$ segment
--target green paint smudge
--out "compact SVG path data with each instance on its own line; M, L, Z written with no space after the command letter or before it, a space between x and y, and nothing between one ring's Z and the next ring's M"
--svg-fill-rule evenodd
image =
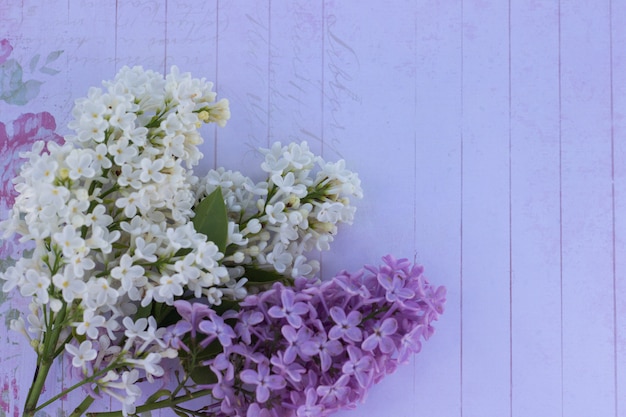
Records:
M13 319L15 319L19 318L21 314L19 310L15 309L10 309L5 315L5 325L8 330L10 328L10 324Z

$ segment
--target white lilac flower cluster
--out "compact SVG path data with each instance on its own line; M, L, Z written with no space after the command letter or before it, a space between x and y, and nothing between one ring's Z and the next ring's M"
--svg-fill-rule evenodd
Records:
M281 274L294 278L302 276L311 277L320 269L316 259L307 259L306 252L328 250L340 223L352 223L355 209L350 203L350 198L362 198L362 192L357 174L346 169L344 161L327 162L309 150L307 143L298 144L292 143L287 146L276 143L269 149L262 149L265 159L261 166L268 176L265 181L256 183L239 172L222 169L212 170L199 182L197 196L201 198L210 194L219 187L225 199L230 218L229 227L230 246L225 260L230 265L246 265L249 271L242 269L240 275L249 272L250 267L272 269Z
M154 302L173 304L174 298L188 291L213 303L219 303L222 294L218 288L231 279L226 268L219 261L224 257L216 245L194 229L191 219L196 201L194 185L198 180L190 170L203 157L197 146L203 142L197 130L203 122L224 125L230 116L227 100L217 101L211 83L180 73L176 67L165 77L153 71L124 67L112 81L102 83L104 88L91 88L87 97L76 101L70 126L76 135L65 137L65 144L37 142L31 151L20 155L27 159L14 183L18 194L8 220L1 224L6 236L19 234L22 242L33 242L33 255L23 257L1 275L5 293L17 288L23 297L32 297L31 313L27 323L21 318L13 326L25 333L40 354L45 350L56 351L65 345L75 367L92 377L101 374L100 387L122 389L126 411L132 412L134 400L138 395L134 382L138 378L137 369L143 370L147 378L162 376L159 360L173 353L162 340L155 322L145 318L129 319L139 306L148 307ZM135 370L120 374L112 370L123 362ZM73 338L83 341L77 346L65 343Z

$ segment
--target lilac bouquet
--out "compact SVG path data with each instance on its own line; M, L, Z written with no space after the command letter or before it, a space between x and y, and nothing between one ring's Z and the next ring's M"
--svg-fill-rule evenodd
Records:
M86 395L70 416L127 416L168 406L179 416L325 415L361 400L368 388L414 353L432 332L430 323L442 312L445 290L433 288L423 277L421 268L388 256L380 268L368 267L356 274L343 273L325 283L313 279L320 266L308 253L329 249L340 224L352 224L355 211L350 199L363 197L358 175L347 169L344 161L328 162L310 152L306 142L262 148L264 178L257 182L239 172L219 168L198 179L192 169L202 161L200 126L206 122L224 126L231 115L227 99L217 100L210 83L174 68L165 77L155 72L125 67L115 77L76 101L69 127L75 131L63 144L36 142L31 150L20 155L25 161L14 183L18 194L8 219L0 224L6 238L15 235L32 248L0 275L4 291L30 299L29 311L11 322L11 327L25 336L37 355L36 368L22 416L31 417L74 390L82 389ZM66 356L73 385L41 401L44 384L54 362ZM88 411L95 399L105 396L118 400L120 411ZM182 403L203 397L202 403L196 411Z

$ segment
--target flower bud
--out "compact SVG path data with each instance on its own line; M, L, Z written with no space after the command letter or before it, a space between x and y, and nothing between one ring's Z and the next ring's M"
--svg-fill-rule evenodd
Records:
M40 349L40 341L36 339L32 339L31 341L30 339L30 344L33 349L37 352L38 352L43 349Z
M287 207L291 207L295 209L298 209L300 205L300 198L293 194L291 194L288 199L286 205Z
M245 254L239 251L233 255L233 261L238 264L243 262L245 258Z
M69 176L69 169L65 167L64 167L59 170L59 176L61 180L66 180Z
M63 305L61 301L57 299L50 299L49 305L52 311L56 313L58 313L61 309Z
M198 118L202 121L206 123L208 123L209 119L209 112L205 110L203 110L198 113Z

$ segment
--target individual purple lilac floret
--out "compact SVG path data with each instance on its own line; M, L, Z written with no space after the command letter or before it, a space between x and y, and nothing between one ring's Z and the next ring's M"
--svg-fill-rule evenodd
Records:
M225 320L198 307L183 303L176 305L187 326L177 323L173 332L178 340L185 329L196 337L206 337L194 346L206 346L213 340L220 340L223 351L203 363L215 376L216 382L204 386L212 390L215 403L204 408L217 417L237 416L256 417L323 417L337 410L351 408L364 399L369 388L420 350L422 341L429 338L434 330L431 324L442 313L445 300L445 288L432 286L422 274L423 268L388 255L380 267L369 266L353 274L344 271L332 279L324 282L296 279L292 288L276 282L269 290L249 296L240 303L240 311L223 313Z

